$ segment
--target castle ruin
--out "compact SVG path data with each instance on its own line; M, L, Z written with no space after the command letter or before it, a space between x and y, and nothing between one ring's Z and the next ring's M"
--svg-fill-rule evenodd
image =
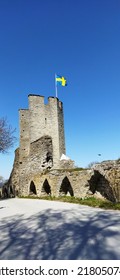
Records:
M103 197L115 202L120 200L120 162L112 161L103 162L91 169L82 169L74 167L74 162L70 160L60 160L62 155L65 154L64 118L63 113L63 104L58 98L50 97L48 99L48 103L44 104L44 96L30 94L28 97L29 103L29 109L19 109L20 133L20 143L19 147L15 152L15 158L13 168L9 179L7 185L8 190L10 195L16 195L25 196L32 195L43 196L50 195L54 196L67 195L83 198L93 196Z
M29 109L19 109L20 121L20 147L19 151L20 163L20 169L23 173L26 163L29 163L29 167L31 170L38 171L42 170L45 168L51 168L53 165L55 169L59 167L59 161L62 154L65 154L65 142L64 131L63 108L63 104L57 98L49 97L48 100L48 104L44 104L44 96L34 95L30 94L28 97L29 103Z

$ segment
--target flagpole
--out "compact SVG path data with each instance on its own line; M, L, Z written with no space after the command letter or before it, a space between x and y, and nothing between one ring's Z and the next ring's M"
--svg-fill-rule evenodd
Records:
M55 76L55 87L56 99L58 96L57 86L56 79L56 73Z

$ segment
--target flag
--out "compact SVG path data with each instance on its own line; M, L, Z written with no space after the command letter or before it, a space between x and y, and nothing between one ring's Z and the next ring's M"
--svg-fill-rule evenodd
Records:
M55 80L56 78L56 85L67 86L67 82L65 78L65 77L57 75L56 74Z

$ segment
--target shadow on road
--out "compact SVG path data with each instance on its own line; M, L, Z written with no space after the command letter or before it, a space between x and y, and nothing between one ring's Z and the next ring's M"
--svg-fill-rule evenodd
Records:
M84 212L81 220L77 214L77 219L75 209L72 210L72 217L70 219L69 210L57 211L51 209L47 209L35 215L28 217L21 215L12 216L1 220L0 231L1 235L0 242L0 260L7 259L34 259L55 260L64 259L68 260L87 259L120 259L120 239L119 235L120 221L118 218L117 213L113 216L110 211L100 211L95 215L91 214L88 218Z

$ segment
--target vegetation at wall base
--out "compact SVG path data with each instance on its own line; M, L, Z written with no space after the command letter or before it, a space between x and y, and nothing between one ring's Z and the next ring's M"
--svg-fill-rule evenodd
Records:
M57 197L51 196L46 196L38 197L34 195L32 196L20 196L20 198L36 199L47 200L54 201L58 201L72 203L78 204L85 205L92 207L94 207L106 209L116 210L120 210L120 203L114 203L110 201L107 200L97 199L94 197L87 197L83 199L84 198L79 198L67 196L61 196Z

